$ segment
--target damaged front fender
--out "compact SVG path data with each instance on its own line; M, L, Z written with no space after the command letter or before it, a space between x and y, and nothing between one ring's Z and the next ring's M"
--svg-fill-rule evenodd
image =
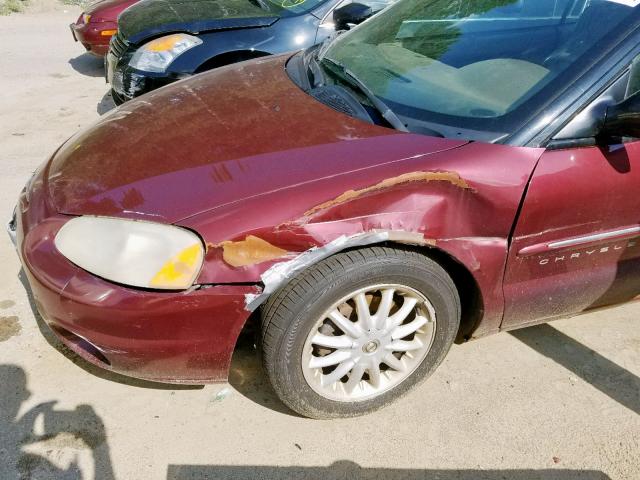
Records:
M498 330L504 308L502 285L510 233L528 180L542 150L483 144L470 144L459 148L381 165L352 174L328 176L314 182L286 187L193 217L185 225L201 233L209 246L204 267L199 279L200 284L214 283L259 282L264 284L264 292L247 297L247 309L254 310L276 291L302 270L344 249L388 242L419 245L437 249L464 266L475 280L480 291L484 310L475 334L491 333Z

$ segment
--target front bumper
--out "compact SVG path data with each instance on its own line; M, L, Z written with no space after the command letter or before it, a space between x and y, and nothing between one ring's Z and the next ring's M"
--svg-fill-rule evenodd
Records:
M183 75L178 75L170 72L164 73L160 73L146 72L132 68L129 64L134 52L129 51L119 58L111 51L108 51L106 59L106 63L107 81L111 86L112 91L119 104L186 77Z
M249 315L245 307L245 295L259 293L258 286L214 286L183 292L167 292L147 291L120 286L94 276L71 263L57 251L53 238L70 217L56 213L49 207L42 182L36 181L31 191L22 193L16 211L15 221L10 228L39 312L46 323L61 341L80 356L94 365L126 375L148 380L172 383L200 384L226 381L236 340Z
M117 29L117 22L102 22L95 24L74 23L69 26L74 40L80 42L89 53L101 57L105 56L109 49L109 42L112 36L103 36L102 32Z

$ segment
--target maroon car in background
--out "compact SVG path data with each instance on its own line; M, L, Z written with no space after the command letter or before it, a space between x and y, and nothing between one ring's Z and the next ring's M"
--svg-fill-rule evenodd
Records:
M100 57L105 56L108 51L111 37L117 33L117 19L120 13L139 0L100 0L89 5L74 24L70 25L71 30L74 40L82 44L88 52Z
M267 375L280 398L298 413L317 418L355 416L383 407L428 376L443 360L452 343L629 301L640 294L640 9L628 0L540 0L448 1L403 0L350 31L306 51L231 65L160 89L120 107L65 143L37 172L22 193L10 229L43 319L66 345L95 365L140 378L175 383L225 382L238 335L251 317L260 324L260 345Z

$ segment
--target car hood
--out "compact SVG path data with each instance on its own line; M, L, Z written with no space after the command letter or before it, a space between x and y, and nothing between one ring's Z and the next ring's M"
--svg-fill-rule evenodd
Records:
M132 101L107 115L95 125L71 138L54 156L48 167L48 186L51 202L58 212L75 215L101 215L145 219L173 223L214 208L295 186L309 184L338 175L358 172L381 165L455 148L467 142L403 133L366 123L333 110L299 89L288 77L285 70L286 56L277 56L228 66L178 82Z
M131 43L137 43L146 38L164 33L180 31L194 33L221 29L263 27L271 25L279 18L277 14L265 10L248 0L143 0L124 11L118 19L120 34Z
M112 11L123 10L137 1L135 0L99 0L88 5L85 9L85 13L91 15L97 15ZM109 18L110 21L115 21L116 17L112 18ZM96 20L102 20L101 18Z

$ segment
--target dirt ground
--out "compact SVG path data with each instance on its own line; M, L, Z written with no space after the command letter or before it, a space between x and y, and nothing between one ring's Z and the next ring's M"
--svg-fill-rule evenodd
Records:
M538 479L551 480L640 479L640 303L633 304L454 347L442 367L418 390L385 410L361 419L321 422L297 417L280 404L269 388L249 344L235 355L230 384L193 388L152 385L96 370L64 350L42 326L24 285L19 263L8 237L0 234L0 479L157 479L180 480L211 479L463 479ZM0 218L9 219L16 197L34 169L68 137L114 107L104 82L101 61L84 54L81 46L72 42L68 26L80 12L77 8L59 6L0 18Z

